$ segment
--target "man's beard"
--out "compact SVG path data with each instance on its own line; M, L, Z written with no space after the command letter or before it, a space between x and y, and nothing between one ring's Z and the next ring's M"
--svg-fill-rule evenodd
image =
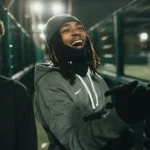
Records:
M57 58L60 54L61 55L63 60L68 64L66 65L70 65L71 69L72 67L75 73L80 75L81 76L86 76L86 72L87 74L89 64L88 59L88 48L87 39L86 41L83 47L84 48L78 49L71 47L68 46L63 44L61 37L62 36L58 37L59 36L55 37L54 48L56 55Z

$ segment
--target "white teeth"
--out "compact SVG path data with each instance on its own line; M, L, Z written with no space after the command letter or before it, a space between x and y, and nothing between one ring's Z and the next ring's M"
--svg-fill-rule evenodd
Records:
M82 40L79 40L75 41L71 44L73 45L77 43L83 43L83 41Z

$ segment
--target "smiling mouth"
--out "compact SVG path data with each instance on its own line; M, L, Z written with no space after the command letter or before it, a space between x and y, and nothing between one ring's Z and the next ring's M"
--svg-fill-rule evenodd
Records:
M82 40L75 40L77 41L73 41L71 45L73 46L71 47L78 48L82 48L84 45L84 41Z

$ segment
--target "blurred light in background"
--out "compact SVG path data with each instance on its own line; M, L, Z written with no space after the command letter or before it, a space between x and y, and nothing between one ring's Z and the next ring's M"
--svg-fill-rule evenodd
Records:
M43 30L45 25L43 24L39 24L38 27L38 29L42 31Z
M101 37L101 40L104 41L108 39L108 36L105 36Z
M41 39L45 39L45 35L42 33L41 32L40 37Z
M102 49L108 49L112 48L113 45L112 44L108 44L103 46L102 45Z
M52 10L54 15L63 13L64 10L64 6L60 3L54 3L52 6Z
M8 46L11 48L14 46L11 44Z
M141 33L139 37L140 37L140 41L146 41L148 38L148 33L144 32L142 33Z
M42 4L38 2L37 2L32 5L34 6L30 6L37 12L41 12L43 8Z

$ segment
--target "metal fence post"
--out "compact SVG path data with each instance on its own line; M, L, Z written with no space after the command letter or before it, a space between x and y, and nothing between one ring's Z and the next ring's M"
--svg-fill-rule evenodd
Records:
M124 45L123 40L123 27L122 25L123 23L120 12L116 12L115 14L114 12L114 38L115 52L116 66L116 70L117 76L119 76L124 74L124 48L123 43Z
M12 75L12 70L11 65L12 67L11 62L11 55L10 40L10 31L9 33L10 26L8 14L8 12L5 8L3 11L2 19L4 23L5 29L5 34L3 38L2 48L3 56L3 64L5 64L5 67L3 67L3 75L9 77L13 76Z

